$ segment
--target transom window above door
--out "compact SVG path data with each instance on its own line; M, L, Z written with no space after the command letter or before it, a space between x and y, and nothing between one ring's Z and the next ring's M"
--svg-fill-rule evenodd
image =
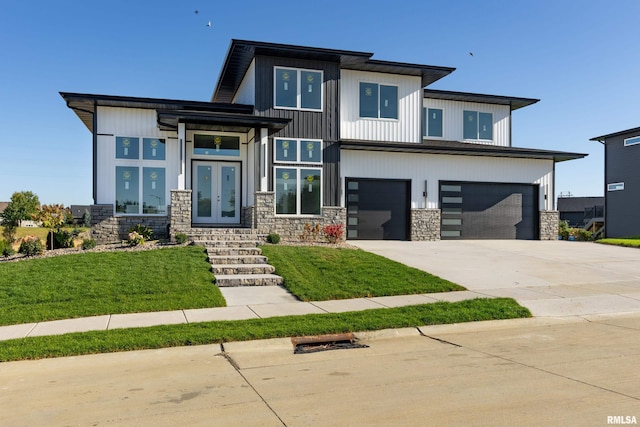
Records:
M193 154L196 155L219 156L229 156L236 157L240 156L240 138L237 136L224 135L194 134L194 147Z
M275 67L274 74L274 104L275 108L293 109L317 111L322 111L322 103L323 97L322 93L323 71L279 67Z

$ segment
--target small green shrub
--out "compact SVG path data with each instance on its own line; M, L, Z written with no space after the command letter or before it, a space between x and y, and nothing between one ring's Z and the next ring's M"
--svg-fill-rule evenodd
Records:
M579 228L573 228L575 229L571 229L571 234L576 240L581 241L589 241L593 240L592 233L593 235L593 233L587 230Z
M47 245L47 250L56 249L67 248L71 248L75 246L73 240L76 235L72 232L62 230L49 231L46 239Z
M183 233L176 233L175 236L175 240L178 244L182 244L186 243L189 239L187 234Z
M129 229L128 232L130 233L134 232L138 234L143 237L144 240L152 240L153 234L153 230L149 227L142 224L137 224Z
M86 208L82 216L82 225L87 228L90 228L91 226L91 215L87 209Z
M97 245L95 240L93 239L84 239L82 243L82 248L83 250L87 250L95 248L96 246Z
M280 241L280 235L276 233L271 233L267 235L266 240L269 243L274 244L278 244Z
M23 238L18 251L23 254L27 256L31 256L40 255L44 252L44 248L42 242L38 237L32 236L27 236Z
M560 221L558 224L558 234L563 240L567 240L570 234L568 222L565 219L564 221Z
M145 239L142 235L135 231L133 231L128 234L127 242L129 246L137 246L141 245L145 243Z
M0 240L0 253L3 257L7 257L12 255L16 252L15 251L10 243L5 240Z
M17 227L5 221L3 225L3 229L2 234L3 238L10 244L14 243L16 240L16 232Z

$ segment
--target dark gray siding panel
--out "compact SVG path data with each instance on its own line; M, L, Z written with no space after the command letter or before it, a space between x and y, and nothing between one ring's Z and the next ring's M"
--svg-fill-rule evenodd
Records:
M605 168L605 184L624 182L624 190L609 192L605 187L606 205L605 213L606 227L605 232L607 237L621 237L640 236L640 222L637 217L640 210L640 168L640 144L624 147L624 138L638 136L634 134L615 137L606 141Z
M339 206L340 196L340 174L339 170L340 154L340 148L338 143L332 143L324 142L323 155L323 206Z
M263 56L256 56L256 88L255 113L262 116L292 119L291 123L275 135L278 136L296 138L314 138L334 142L338 140L339 113L338 92L339 68L337 63L287 58L282 58ZM323 71L323 80L324 100L322 112L302 111L278 109L273 108L274 93L273 88L274 66L282 66Z

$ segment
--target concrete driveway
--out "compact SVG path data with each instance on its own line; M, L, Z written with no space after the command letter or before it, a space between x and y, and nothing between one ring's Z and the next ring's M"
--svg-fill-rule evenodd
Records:
M640 250L585 242L500 240L405 242L395 241L358 241L350 243L363 249L428 272L459 284L480 296L511 297L531 310L533 316L566 316L621 313L640 313Z

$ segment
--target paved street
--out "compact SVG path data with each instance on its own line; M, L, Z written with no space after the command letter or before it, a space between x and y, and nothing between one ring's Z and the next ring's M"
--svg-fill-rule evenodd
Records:
M608 416L640 416L640 315L626 316L617 315L563 318L539 318L426 327L419 330L406 329L358 335L367 348L294 355L290 340L285 339L226 344L222 353L220 346L200 346L0 364L0 425L15 426L111 425L322 426L332 425L501 426L604 426Z

